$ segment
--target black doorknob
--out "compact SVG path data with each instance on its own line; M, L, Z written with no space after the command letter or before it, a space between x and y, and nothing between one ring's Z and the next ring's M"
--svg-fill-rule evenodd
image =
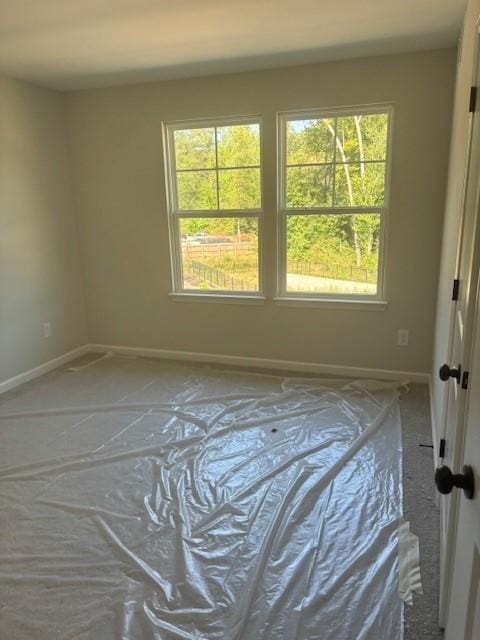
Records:
M463 489L466 499L472 499L475 491L475 484L473 470L471 466L463 466L463 474L453 474L447 466L443 466L435 470L435 483L439 492L443 494L449 494L452 490L455 487Z
M443 364L439 369L439 376L442 381L447 381L451 377L457 380L457 384L460 382L461 372L461 367L459 364L457 368L450 368L448 364Z

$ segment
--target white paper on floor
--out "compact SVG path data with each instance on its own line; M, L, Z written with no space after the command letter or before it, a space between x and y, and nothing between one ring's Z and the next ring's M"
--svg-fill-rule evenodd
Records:
M267 640L400 640L403 632L403 604L399 594L399 531L402 527L401 436L397 389L394 384L276 377L113 357L74 371L56 371L0 405L0 637L5 639L174 640L178 639Z

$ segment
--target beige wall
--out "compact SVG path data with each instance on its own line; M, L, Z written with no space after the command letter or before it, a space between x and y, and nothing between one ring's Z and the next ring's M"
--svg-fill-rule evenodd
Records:
M1 381L45 362L85 342L86 330L76 224L74 218L65 122L64 95L0 76L0 377ZM43 322L51 322L52 338L43 338Z
M89 331L91 342L296 360L425 372L431 369L433 334L456 54L452 49L432 52L370 58L285 69L70 93L67 99L82 252L85 269ZM340 309L289 308L276 305L271 299L275 294L275 114L277 110L371 103L392 102L395 107L390 217L388 225L386 278L389 307L383 312ZM170 275L161 127L163 120L263 113L265 153L264 172L266 215L266 288L269 299L264 307L192 302L175 302L169 299ZM410 328L410 347L396 347L397 328Z
M437 439L441 436L447 386L439 380L438 370L442 363L448 362L450 326L453 320L453 307L451 299L452 286L456 271L457 250L461 213L462 195L466 166L466 154L469 112L468 108L470 88L474 75L474 52L476 33L476 23L480 15L480 0L470 0L467 5L460 47L455 92L450 159L440 271L432 376L432 398L434 425L437 431Z

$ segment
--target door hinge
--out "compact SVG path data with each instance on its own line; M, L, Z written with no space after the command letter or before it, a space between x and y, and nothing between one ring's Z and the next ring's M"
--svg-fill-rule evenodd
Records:
M476 111L477 86L471 86L470 92L469 103L469 112L472 113Z
M442 438L439 443L439 450L438 454L439 458L444 458L445 456L445 452L446 440Z
M453 283L452 298L453 301L457 301L459 296L459 288L460 280L458 279L454 279Z
M468 389L469 373L468 371L464 371L462 377L462 381L461 385L462 389Z

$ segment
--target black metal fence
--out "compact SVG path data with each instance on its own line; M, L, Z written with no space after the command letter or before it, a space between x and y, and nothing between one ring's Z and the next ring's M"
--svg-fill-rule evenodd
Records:
M195 276L201 281L206 283L212 288L233 291L255 291L259 288L253 282L240 278L216 268L211 267L203 263L190 260L184 260L184 273L189 272Z
M288 260L288 272L305 276L311 276L345 280L358 282L375 283L377 276L376 270L363 268L350 265L333 264L329 264L314 262L310 262L299 260Z
M296 260L288 260L288 273L303 276L309 276L368 283L376 283L377 270L337 264L326 264ZM184 255L183 267L185 275L191 274L201 282L206 284L208 288L233 291L256 291L258 287L257 283L250 278L243 278L198 261L189 259Z

